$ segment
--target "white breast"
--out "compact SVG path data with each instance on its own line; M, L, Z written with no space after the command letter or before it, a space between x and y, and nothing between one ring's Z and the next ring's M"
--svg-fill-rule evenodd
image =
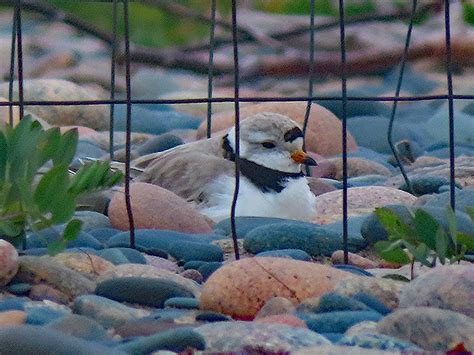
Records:
M306 178L290 179L284 189L280 192L263 192L252 184L246 177L241 176L236 211L236 216L250 216L275 217L307 221L311 221L315 215L315 195L310 191ZM216 222L230 217L230 211L235 185L235 178L228 176L223 176L214 181L208 188L209 202L200 211Z

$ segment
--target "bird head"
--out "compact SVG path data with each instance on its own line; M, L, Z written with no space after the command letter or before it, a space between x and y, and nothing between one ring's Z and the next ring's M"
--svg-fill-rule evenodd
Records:
M306 165L313 166L317 165L316 161L303 151L303 134L299 125L288 117L280 114L268 112L263 112L247 118L240 123L240 157L274 170L291 173L297 173L301 172L301 165ZM228 133L229 146L235 151L235 126Z

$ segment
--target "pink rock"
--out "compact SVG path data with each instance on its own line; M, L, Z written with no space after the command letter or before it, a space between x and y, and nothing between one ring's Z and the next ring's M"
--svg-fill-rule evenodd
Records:
M305 322L299 318L293 315L289 314L279 314L277 315L272 315L261 318L254 320L254 322L258 323L281 324L302 328L307 328Z
M204 216L202 215L183 199L171 192L156 185L138 182L130 185L130 191L132 210L135 224L135 228L172 230L181 232L194 233L208 233L212 231L211 227ZM121 230L129 230L129 225L123 189L113 196L110 203L108 212L111 223L113 227Z
M376 264L372 261L368 259L353 253L348 252L348 263L351 265L359 267L364 269L368 269L375 268ZM342 250L336 250L331 256L331 261L335 264L343 264L344 262L344 251Z
M78 130L79 137L82 138L86 138L98 136L98 133L93 129L88 127L80 126L68 125L70 126L63 126L59 127L61 132L61 133L65 133L65 132L75 128L76 129Z
M0 286L6 286L16 274L19 267L19 263L18 254L14 246L8 242L0 238Z
M310 176L312 177L307 177L309 188L310 186L311 193L312 191L315 196L318 196L326 193L329 192L337 190L337 188L330 184L323 181L323 179L317 178Z
M26 312L17 310L14 310L10 311L0 312L0 328L14 326L24 324L26 320L27 316Z

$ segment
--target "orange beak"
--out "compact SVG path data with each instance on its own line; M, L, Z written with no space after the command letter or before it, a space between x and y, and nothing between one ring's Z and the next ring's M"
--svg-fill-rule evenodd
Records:
M297 163L306 165L311 166L316 166L318 165L317 162L306 153L302 150L297 150L291 154L291 158Z

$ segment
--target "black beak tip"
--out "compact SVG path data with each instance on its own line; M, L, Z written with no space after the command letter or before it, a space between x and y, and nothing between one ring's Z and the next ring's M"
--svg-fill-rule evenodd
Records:
M316 166L318 165L316 161L312 158L308 156L307 156L304 161L303 164L307 166Z

